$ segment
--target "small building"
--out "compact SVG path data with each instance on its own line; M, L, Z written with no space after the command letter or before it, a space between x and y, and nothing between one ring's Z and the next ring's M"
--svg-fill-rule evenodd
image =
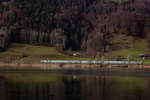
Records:
M73 56L76 57L81 57L81 55L78 51L77 53L73 53Z
M139 55L140 57L145 59L150 58L150 54L145 54L143 53Z

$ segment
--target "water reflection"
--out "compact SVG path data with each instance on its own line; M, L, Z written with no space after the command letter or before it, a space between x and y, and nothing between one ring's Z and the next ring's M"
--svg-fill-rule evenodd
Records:
M55 75L40 73L2 73L4 74L0 74L0 100L149 100L150 98L150 94L149 96L150 90L150 78L132 77L123 77L115 76L117 77L104 76L100 76L80 75L75 75L77 76L71 75Z

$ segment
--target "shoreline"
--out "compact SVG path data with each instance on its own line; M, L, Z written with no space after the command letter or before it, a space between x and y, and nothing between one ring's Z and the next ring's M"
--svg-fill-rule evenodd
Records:
M0 64L0 69L6 68L9 69L23 69L30 68L28 69L33 68L48 69L90 69L105 68L141 68L139 69L143 68L146 69L150 69L150 65L145 65L135 64L137 65L133 64L104 64L106 65L98 64L71 64L67 63L69 64L56 63L52 63L42 64L44 63L40 64L41 63L37 64L39 63L35 64Z

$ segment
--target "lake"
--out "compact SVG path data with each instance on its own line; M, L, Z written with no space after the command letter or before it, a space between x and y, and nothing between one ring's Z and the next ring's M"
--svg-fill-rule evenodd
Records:
M0 100L150 100L150 77L139 76L133 75L129 76L125 75L101 74L87 74L89 73L84 74L79 72L75 73L70 73L64 72L60 73L42 72L19 72L15 71L17 72L0 72Z

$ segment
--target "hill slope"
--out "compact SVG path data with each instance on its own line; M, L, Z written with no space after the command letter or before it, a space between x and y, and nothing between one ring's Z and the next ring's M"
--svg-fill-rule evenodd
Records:
M35 45L23 44L17 43L13 43L9 46L8 50L0 53L0 60L1 62L10 63L40 63L40 60L56 60L54 59L59 60L72 60L81 59L76 57L66 55L57 51L56 48L52 47L40 46ZM82 59L84 59L83 57Z
M88 57L94 57L99 52L105 52L105 48L109 45L109 40L111 37L111 35L122 33L131 36L135 37L144 38L150 32L149 28L150 28L150 0L9 0L11 1L7 4L0 3L0 51L5 50L10 44L14 42L21 43L41 45L46 45L51 47L55 47L60 50L66 50L70 49L75 50L84 50L87 54Z
M9 47L7 51L3 52L0 53L0 61L4 61L4 62L8 63L10 59L10 63L39 63L41 59L42 60L44 59L51 60L90 60L90 58L82 58L82 59L64 54L57 51L55 47L40 46L34 45L24 44L16 43L12 43ZM114 36L114 38L110 39L112 51L111 49L110 51L105 53L105 59L108 60L127 60L127 57L130 56L130 60L132 60L136 61L142 60L139 56L139 54L146 52L147 46L146 41L143 39L139 39L141 38L136 39L130 36L127 36L123 34L119 34L119 35ZM74 52L76 51L71 51L70 54ZM86 54L84 50L83 54ZM146 62L147 62L149 63L150 62L146 60Z
M107 54L114 56L118 56L120 59L121 60L125 60L123 59L127 60L127 57L130 56L130 60L140 60L142 59L138 56L141 54L146 52L147 48L147 44L145 40L146 39L139 39L141 38L135 39L134 37L128 36L121 34L122 35L118 34L120 35L114 36L116 37L111 40L112 46L111 44L112 48L112 51Z

